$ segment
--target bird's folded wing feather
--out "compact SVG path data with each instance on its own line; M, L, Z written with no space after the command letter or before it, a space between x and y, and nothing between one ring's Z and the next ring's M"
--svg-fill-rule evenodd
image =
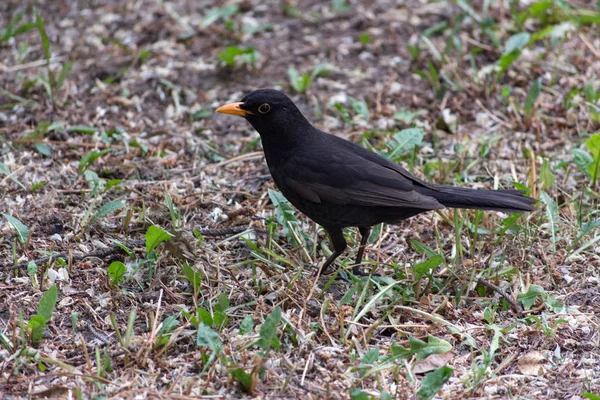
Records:
M444 208L435 198L423 195L414 190L413 182L398 172L355 155L346 153L338 156L329 154L318 160L314 157L303 157L297 154L287 161L283 167L283 176L287 187L305 199L317 203L326 202L343 205L350 204L368 206L408 207L427 210Z

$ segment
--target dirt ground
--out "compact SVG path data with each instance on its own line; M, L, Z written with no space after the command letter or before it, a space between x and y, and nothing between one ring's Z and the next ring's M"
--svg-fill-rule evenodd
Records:
M3 0L0 9L0 398L399 398L432 398L440 398L597 399L600 394L599 306L600 242L599 182L593 170L600 156L590 144L600 127L600 17L596 2L297 1ZM524 188L539 200L536 211L516 218L502 213L446 210L424 214L375 232L365 257L378 275L370 278L314 279L313 272L330 252L326 232L298 212L273 206L273 184L262 153L258 134L242 119L213 113L217 106L240 99L247 91L267 87L282 89L319 128L384 153L393 148L395 133L411 127L424 132L422 143L397 160L421 178L438 183L480 188ZM54 284L59 292L42 337L33 339L32 317L44 314L39 302ZM359 237L348 229L349 248L337 266L350 270ZM168 240L149 249L148 228L155 226L171 234ZM306 77L305 88L290 78L290 66ZM110 265L126 267L125 275L113 282ZM500 60L519 53L503 72L498 72ZM227 65L226 49L242 53ZM441 261L421 273L429 259ZM441 382L434 371L452 373ZM536 3L548 8L534 16ZM46 51L40 24L48 37Z

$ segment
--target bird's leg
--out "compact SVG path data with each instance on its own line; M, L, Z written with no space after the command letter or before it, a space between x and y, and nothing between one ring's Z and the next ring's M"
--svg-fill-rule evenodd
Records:
M347 243L344 237L342 229L325 229L329 235L331 244L333 245L334 251L326 260L320 270L317 271L315 275L321 271L322 273L326 272L329 267L344 251L347 245Z
M361 235L361 240L358 252L356 257L355 264L353 268L353 274L357 275L361 275L362 273L360 269L360 264L361 264L367 242L370 235L371 229L370 227L358 227L359 231Z

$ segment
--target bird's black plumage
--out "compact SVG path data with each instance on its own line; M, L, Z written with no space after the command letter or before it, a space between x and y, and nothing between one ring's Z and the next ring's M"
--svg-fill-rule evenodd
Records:
M353 226L358 227L362 237L355 267L357 273L371 226L383 222L394 223L423 212L447 207L515 212L534 211L532 204L537 200L525 196L518 190L481 190L429 184L414 176L398 165L358 145L315 128L302 114L293 102L284 93L269 89L260 89L247 94L240 102L219 107L218 112L243 116L260 134L268 167L277 186L285 197L298 209L323 227L329 233L335 252L324 262L323 271L344 251L347 245L342 232L343 228Z

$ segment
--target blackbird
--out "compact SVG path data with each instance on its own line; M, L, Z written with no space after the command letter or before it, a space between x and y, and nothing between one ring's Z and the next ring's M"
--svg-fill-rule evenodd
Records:
M345 251L347 244L342 231L346 227L358 227L362 238L353 269L354 274L360 274L360 265L372 226L384 222L393 224L423 212L446 208L456 208L519 212L533 211L536 200L525 196L519 190L482 190L430 184L412 175L408 171L389 160L356 144L315 128L286 95L277 90L263 89L250 92L239 102L223 105L215 111L244 117L260 135L268 167L275 183L281 192L296 208L323 227L328 232L334 250L320 269L324 271Z

